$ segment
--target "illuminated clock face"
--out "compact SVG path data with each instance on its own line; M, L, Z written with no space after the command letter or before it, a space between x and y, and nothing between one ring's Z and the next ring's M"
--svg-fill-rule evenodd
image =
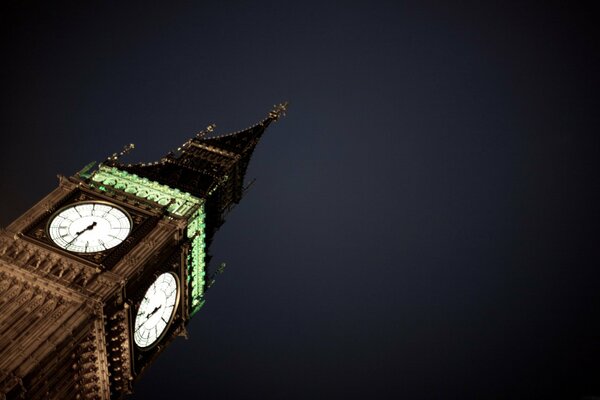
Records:
M66 250L79 253L90 253L103 251L115 247L124 241L131 231L131 219L124 210L109 204L100 202L83 202L71 205L58 212L49 223L48 230L49 236L56 245Z
M152 284L146 292L137 312L134 325L134 341L137 346L141 348L148 348L155 344L162 336L171 322L175 313L177 307L179 296L179 290L178 281L174 274L170 273L162 273Z

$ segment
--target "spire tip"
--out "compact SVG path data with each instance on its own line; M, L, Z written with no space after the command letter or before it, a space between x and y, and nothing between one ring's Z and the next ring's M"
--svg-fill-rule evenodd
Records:
M274 105L272 110L269 113L269 118L270 118L276 121L277 120L282 116L286 116L287 106L288 108L288 103L287 101L276 105Z

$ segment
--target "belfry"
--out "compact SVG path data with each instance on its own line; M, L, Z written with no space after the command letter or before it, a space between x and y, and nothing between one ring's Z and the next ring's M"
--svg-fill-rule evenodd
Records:
M207 268L210 263L209 246L229 210L242 200L245 189L245 174L254 149L268 126L285 114L286 104L279 104L257 125L234 133L216 136L212 125L157 161L149 163L127 164L121 158L133 145L96 166L91 164L72 177L60 177L58 187L0 232L0 399L119 399L132 392L134 383L141 374L177 336L187 336L186 325L204 304L206 291L212 281Z

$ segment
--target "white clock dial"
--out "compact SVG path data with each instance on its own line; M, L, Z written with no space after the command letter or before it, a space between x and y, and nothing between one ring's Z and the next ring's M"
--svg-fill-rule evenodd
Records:
M134 341L137 346L143 349L151 346L157 342L162 336L171 322L175 313L177 307L179 296L179 290L178 281L175 275L171 273L162 273L152 284L146 292L136 314L134 326Z
M66 250L81 253L89 253L103 251L114 247L125 241L131 230L131 220L125 211L115 206L100 202L83 202L71 205L58 212L49 223L48 229L49 235L55 244Z

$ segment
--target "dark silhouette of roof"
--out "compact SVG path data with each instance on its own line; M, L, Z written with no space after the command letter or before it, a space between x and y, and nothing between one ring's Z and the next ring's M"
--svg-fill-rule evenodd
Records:
M119 160L119 156L115 155L103 163L109 165L189 193L201 198L206 198L219 191L219 208L224 209L231 207L232 203L238 203L243 192L244 178L251 156L260 139L269 125L285 114L287 103L276 105L269 113L267 117L255 125L243 130L219 136L205 137L214 131L214 125L210 126L183 144L177 151L168 153L158 161L149 163L124 164ZM134 146L128 146L123 154Z

